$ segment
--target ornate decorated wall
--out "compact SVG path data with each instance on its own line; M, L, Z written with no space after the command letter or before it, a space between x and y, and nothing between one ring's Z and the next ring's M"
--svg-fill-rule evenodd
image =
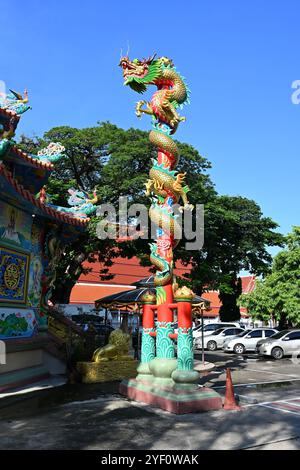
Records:
M0 338L31 337L37 329L36 309L40 308L41 294L42 260L40 239L42 230L35 224L33 216L4 201L0 201Z

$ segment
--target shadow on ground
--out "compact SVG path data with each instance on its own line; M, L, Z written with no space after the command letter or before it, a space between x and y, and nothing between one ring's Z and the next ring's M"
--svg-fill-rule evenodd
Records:
M0 449L96 449L100 450L127 449L183 449L238 449L262 445L279 440L290 439L299 436L299 416L285 415L263 407L249 407L240 412L230 412L222 411L178 416L132 403L128 400L116 397L100 396L83 400L80 391L80 400L58 404L51 400L49 407L45 401L38 409L38 413L26 417L24 413L28 403L23 402L24 407L19 417L1 419L0 424ZM85 396L92 394L90 389Z

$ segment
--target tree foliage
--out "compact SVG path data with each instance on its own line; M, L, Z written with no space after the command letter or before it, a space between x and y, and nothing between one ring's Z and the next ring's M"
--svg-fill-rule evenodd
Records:
M249 294L245 294L241 296L240 301L241 305L246 306L254 319L266 320L273 318L281 323L281 325L288 323L292 325L300 325L300 227L293 227L293 232L286 237L286 247L279 254L275 256L270 274L266 276L264 280L258 281L255 291Z

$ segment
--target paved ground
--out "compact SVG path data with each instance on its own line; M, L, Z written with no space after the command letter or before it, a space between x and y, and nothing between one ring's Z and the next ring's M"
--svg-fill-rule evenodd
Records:
M300 385L300 364L295 364L288 358L278 361L261 358L254 354L244 355L240 356L221 352L213 352L215 353L205 352L205 361L213 362L216 367L214 371L204 378L200 383L205 383L210 386L217 387L224 387L226 382L226 368L230 368L234 384L244 384L248 385L260 383L261 384L272 382L299 381ZM201 361L201 354L195 353L196 362Z
M287 360L277 362L273 361L258 361L253 357L225 356L221 353L213 354L208 353L205 358L216 363L217 369L215 374L211 374L205 379L220 392L224 392L224 371L229 365L233 370L233 378L236 385L235 391L240 395L246 404L241 412L220 411L207 413L176 416L148 406L131 402L119 396L117 391L118 383L87 385L63 386L51 391L47 390L41 393L34 393L21 401L15 397L2 408L0 403L0 449L122 449L172 450L233 449L300 449L300 386L298 380L300 367ZM278 381L271 387L267 382Z

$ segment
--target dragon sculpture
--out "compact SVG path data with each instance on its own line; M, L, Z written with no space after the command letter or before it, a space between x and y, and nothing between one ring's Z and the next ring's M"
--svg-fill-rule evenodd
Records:
M66 208L68 207L58 206L48 202L48 195L46 195L46 199L49 205L62 212L69 213L79 218L86 218L91 215L95 212L97 208L95 204L97 203L98 199L96 190L93 191L93 198L91 199L88 194L88 193L71 188L67 190L70 195L68 199L68 204L72 207Z
M11 93L7 94L3 92L0 93L0 108L9 110L14 112L18 115L22 114L31 108L28 104L29 99L28 98L28 93L26 89L24 92L24 96L23 96L19 93L13 90L9 90L10 92Z
M184 205L179 208L181 212L185 209L190 210L194 209L187 199L188 186L184 185L185 173L176 173L176 168L179 158L179 150L172 136L176 131L180 122L185 121L185 117L179 116L178 109L189 102L189 91L183 77L178 73L171 59L165 57L155 58L155 55L146 59L140 60L136 59L132 61L127 57L122 57L119 64L123 70L124 84L129 86L138 93L144 93L149 85L157 85L157 90L153 95L150 102L143 100L138 101L136 105L136 114L139 118L143 113L152 116L153 122L153 128L149 135L150 142L156 147L158 152L156 161L154 160L146 186L146 194L152 197L152 204L149 211L150 220L158 227L156 243L150 244L151 252L150 258L157 270L154 283L158 287L157 292L159 296L159 287L171 284L173 277L173 250L180 240L177 234L181 233L173 206L182 199Z
M42 149L38 152L37 156L32 156L42 162L47 163L55 163L65 157L64 150L65 152L65 147L63 146L58 142L51 142L47 147Z

